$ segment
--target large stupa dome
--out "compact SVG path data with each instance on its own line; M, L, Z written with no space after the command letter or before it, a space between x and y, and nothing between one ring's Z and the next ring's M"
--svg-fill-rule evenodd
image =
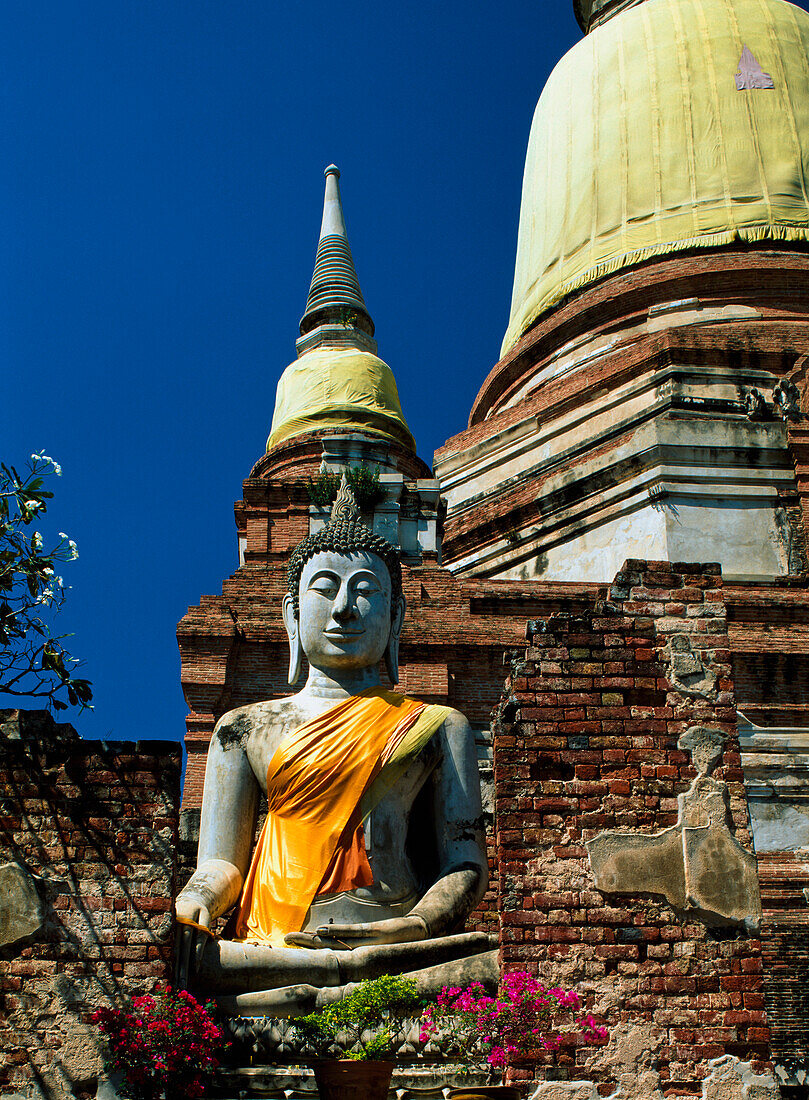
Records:
M524 179L511 317L503 346L504 355L542 313L573 291L633 263L675 251L749 241L809 239L809 14L783 0L648 0L610 19L578 43L554 69L540 98L530 134Z

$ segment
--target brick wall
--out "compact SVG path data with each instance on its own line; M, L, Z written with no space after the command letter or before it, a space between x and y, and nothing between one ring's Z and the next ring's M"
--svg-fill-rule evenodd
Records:
M47 712L0 711L0 865L17 864L31 877L41 902L42 925L28 936L0 948L0 1094L17 1091L45 1097L94 1096L101 1060L96 1034L86 1020L94 1008L154 988L157 983L170 977L172 904L174 890L181 761L180 745L166 742L106 743L81 740L71 726L55 725Z
M688 789L696 774L688 754L677 748L678 736L696 722L718 728L729 737L715 777L727 784L730 817L737 840L751 846L735 722L735 709L719 567L629 561L608 594L583 614L557 614L537 624L524 660L514 664L494 738L502 964L513 969L527 968L585 988L611 1028L639 1027L659 1045L656 1070L665 1095L698 1095L711 1058L729 1053L763 1068L769 1057L769 1032L764 1005L761 940L731 929L711 930L691 913L677 913L661 896L605 894L596 889L584 842L606 829L653 833L677 823L677 795ZM674 688L664 649L673 635L686 637L714 686L702 698ZM596 1079L602 1092L616 1086L618 1070L603 1053L582 1047L566 1062L573 1077ZM512 1080L530 1076L529 1070L511 1067Z
M758 860L764 913L762 932L766 1002L769 1022L772 1029L772 1052L774 1061L789 1077L798 1080L798 1074L809 1072L809 912L807 908L809 885L809 854L805 849L801 852L780 852L761 855Z

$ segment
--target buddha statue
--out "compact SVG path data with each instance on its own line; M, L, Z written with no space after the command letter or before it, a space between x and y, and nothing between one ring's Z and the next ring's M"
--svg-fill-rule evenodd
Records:
M290 644L290 685L299 680L302 652L310 665L305 687L295 695L240 707L219 719L209 748L203 794L197 869L176 900L178 985L214 997L229 1014L290 1016L306 1013L343 996L352 983L384 973L410 974L424 993L475 980L497 984L496 953L487 934L458 931L482 897L488 881L474 735L465 717L450 707L425 704L383 688L378 668L383 657L392 685L398 682L398 645L405 609L398 552L364 524L344 478L329 522L297 546L290 559L283 617ZM260 795L267 795L268 816L252 853ZM220 937L211 934L212 923L232 910Z

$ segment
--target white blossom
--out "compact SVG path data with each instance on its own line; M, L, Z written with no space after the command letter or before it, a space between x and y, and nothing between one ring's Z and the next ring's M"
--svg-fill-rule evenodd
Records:
M35 453L31 455L31 460L36 462L38 461L47 463L51 465L56 475L61 477L62 470L60 465L52 458L46 454L45 455L44 450L40 453Z
M79 556L76 542L70 538L65 532L59 532L59 536L63 541L67 542L70 553L70 560L76 560Z
M40 532L34 530L31 540L31 546L34 551L37 552L42 549L43 541Z

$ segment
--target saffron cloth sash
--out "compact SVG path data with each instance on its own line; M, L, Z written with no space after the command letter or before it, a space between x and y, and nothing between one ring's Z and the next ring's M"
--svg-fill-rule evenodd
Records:
M450 708L427 704L375 687L343 701L300 727L277 748L267 769L268 815L256 846L241 897L234 938L285 948L284 934L300 931L315 896L370 885L373 879L363 840L362 822L447 717Z

